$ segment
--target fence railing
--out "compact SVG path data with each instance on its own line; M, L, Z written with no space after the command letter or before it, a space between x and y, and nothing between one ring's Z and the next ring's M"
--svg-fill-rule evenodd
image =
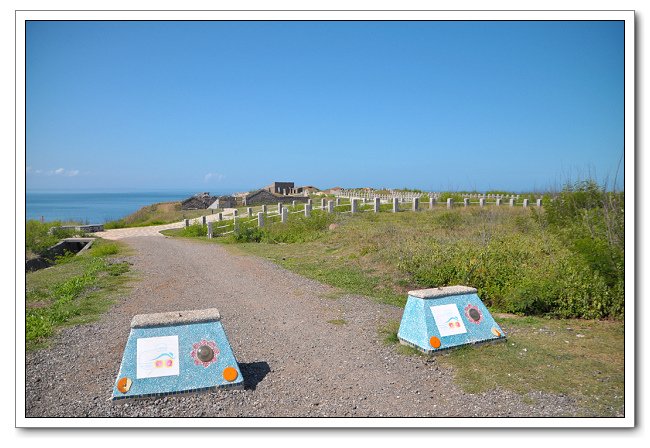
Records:
M320 206L314 206L311 198L301 208L295 202L290 206L280 203L270 211L267 205L255 207L247 207L245 215L239 215L238 210L233 210L232 216L224 216L221 212L214 215L215 219L211 221L205 216L191 220L185 218L185 227L195 224L207 225L207 237L211 238L238 232L242 226L249 227L253 222L258 227L263 227L270 223L276 222L287 223L290 215L301 214L310 218L312 211L319 210L326 213L375 213L386 212L386 206L382 211L382 205L391 205L390 211L394 213L410 211L417 212L443 206L447 208L476 206L485 207L490 205L516 207L542 207L542 199L536 199L533 205L527 197L520 202L517 195L512 195L505 201L503 197L491 197L487 195L478 197L478 201L474 201L472 196L463 197L463 203L456 203L452 198L448 198L442 203L432 193L427 202L420 201L421 195L413 197L406 204L403 198L375 196L372 200L365 198L337 196L335 200L320 199Z

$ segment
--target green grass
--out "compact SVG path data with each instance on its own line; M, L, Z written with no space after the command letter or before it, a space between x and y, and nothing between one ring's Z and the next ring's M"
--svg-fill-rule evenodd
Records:
M158 203L143 207L132 214L118 220L108 222L104 224L104 229L111 229L133 227L139 227L159 225L182 221L184 219L193 219L210 214L210 210L181 210L181 202L167 202L165 203Z
M344 319L331 319L333 320L328 320L327 322L338 326L342 325L346 325L348 322Z
M26 274L26 350L33 350L46 346L57 329L64 326L81 324L95 320L110 307L116 296L124 291L125 283L130 279L128 263L114 259L114 255L122 255L128 252L119 244L98 239L88 251L75 256L69 257L49 268Z
M467 393L481 393L498 387L515 391L524 396L533 390L567 395L575 398L582 407L581 416L613 416L622 414L624 402L624 327L622 322L569 319L550 319L537 317L497 316L497 320L506 333L507 342L476 346L464 346L436 356L441 363L453 367L456 381ZM400 322L392 321L380 330L387 345L400 344L397 335ZM408 346L396 345L399 352L409 355L428 356Z

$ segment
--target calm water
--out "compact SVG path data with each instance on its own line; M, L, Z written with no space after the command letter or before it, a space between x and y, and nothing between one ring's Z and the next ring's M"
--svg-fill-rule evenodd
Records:
M141 207L155 203L182 200L187 198L199 192L168 191L168 192L105 193L37 192L26 192L26 219L35 219L40 220L42 216L45 221L61 220L66 221L76 221L84 223L100 223L121 218L136 211ZM218 195L218 193L211 192L212 195Z

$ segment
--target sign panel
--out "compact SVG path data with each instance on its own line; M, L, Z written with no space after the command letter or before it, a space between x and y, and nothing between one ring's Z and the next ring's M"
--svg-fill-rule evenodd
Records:
M136 377L139 379L179 375L179 348L178 335L172 335L137 339L136 359L137 365Z
M447 304L430 307L432 313L438 330L441 336L448 336L466 333L467 331L456 304Z

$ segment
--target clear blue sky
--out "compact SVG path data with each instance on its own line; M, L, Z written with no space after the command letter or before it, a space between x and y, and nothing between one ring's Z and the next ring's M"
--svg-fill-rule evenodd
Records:
M564 22L29 22L26 35L27 139L27 189L132 190L174 189L219 192L250 190L278 180L326 188L334 186L410 187L436 191L465 189L526 191L556 186L573 177L613 178L624 149L624 28L622 22ZM623 169L620 165L618 188L623 186Z

